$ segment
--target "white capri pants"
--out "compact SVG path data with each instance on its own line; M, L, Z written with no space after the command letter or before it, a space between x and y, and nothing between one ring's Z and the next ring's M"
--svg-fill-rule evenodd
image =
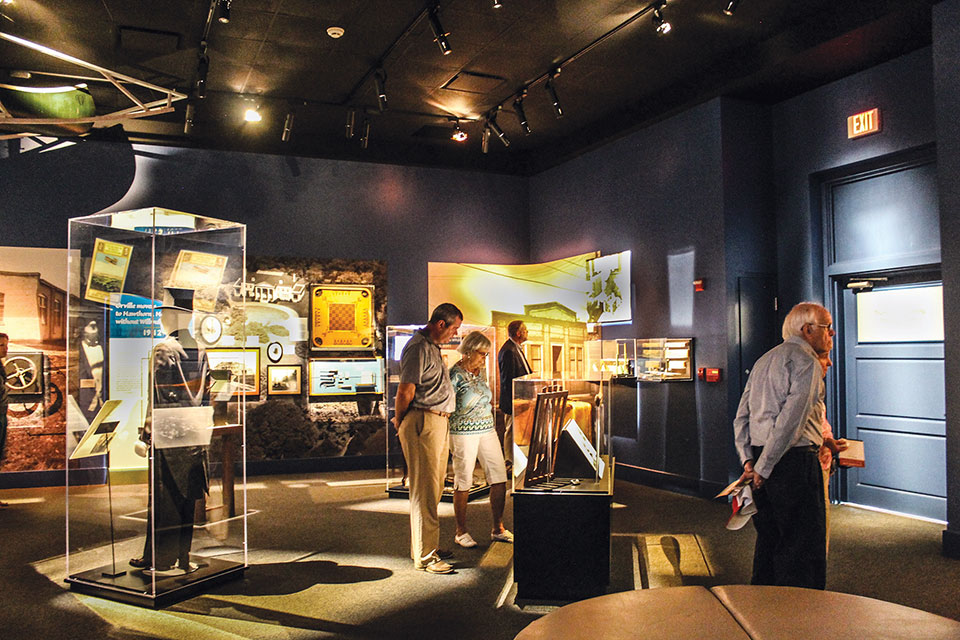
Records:
M450 434L450 441L454 470L454 490L459 491L468 491L473 484L473 475L477 460L479 460L488 484L492 485L506 482L507 476L501 444L495 430L480 434Z

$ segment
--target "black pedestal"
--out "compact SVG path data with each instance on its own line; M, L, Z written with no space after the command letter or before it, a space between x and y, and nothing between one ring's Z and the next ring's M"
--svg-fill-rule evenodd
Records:
M610 580L610 518L613 483L613 463L607 457L605 477L599 482L582 479L579 485L568 485L548 492L534 488L517 490L513 493L514 525L514 571L518 599L564 601L584 599L604 594Z

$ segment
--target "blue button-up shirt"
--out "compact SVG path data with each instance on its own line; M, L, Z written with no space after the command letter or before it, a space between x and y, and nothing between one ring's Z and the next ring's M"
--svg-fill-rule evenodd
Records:
M797 446L822 444L822 425L824 413L822 369L814 350L803 338L794 336L769 351L758 360L750 374L734 422L735 445L741 464L754 458L750 446L763 447L763 452L754 463L754 470L765 478L769 478L773 468L788 449Z

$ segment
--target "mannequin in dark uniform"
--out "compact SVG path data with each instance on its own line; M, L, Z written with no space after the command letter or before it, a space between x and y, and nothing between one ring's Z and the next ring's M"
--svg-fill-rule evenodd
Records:
M178 570L185 573L195 570L198 566L189 562L193 532L195 504L208 490L208 467L206 446L185 446L168 448L154 448L152 476L152 500L148 502L148 527L143 556L129 561L132 566L146 569L152 566L158 571ZM141 439L148 443L151 438L155 410L167 408L209 406L211 379L206 352L188 331L193 312L193 289L167 288L161 312L161 325L167 337L153 348L152 395Z

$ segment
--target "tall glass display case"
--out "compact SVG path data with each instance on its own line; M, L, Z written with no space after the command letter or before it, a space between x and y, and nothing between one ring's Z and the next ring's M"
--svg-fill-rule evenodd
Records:
M604 594L610 578L611 509L614 471L610 448L612 415L610 410L611 378L542 380L531 375L513 382L514 442L513 501L515 542L514 547L514 571L518 598L568 601Z
M216 346L220 352L233 348L242 356L246 344L244 303L234 284L243 282L245 259L245 225L156 208L72 218L68 236L68 319L66 568L71 590L155 608L189 597L221 581L241 576L247 565L244 358L229 366L212 367L206 349Z
M386 484L388 493L393 497L404 498L408 496L406 481L406 466L402 450L393 421L395 414L395 404L400 372L400 359L404 346L423 325L396 325L387 327L386 360L387 381L384 400L387 411L386 467ZM448 369L460 360L461 356L457 349L466 335L473 331L480 331L492 342L491 355L487 358L485 376L488 386L494 390L497 377L496 353L499 346L496 342L496 332L494 327L462 324L455 338L441 346L441 354L445 364ZM453 500L452 477L449 473L445 483L443 499L448 502ZM476 482L470 491L470 497L486 492L489 488L485 482Z

